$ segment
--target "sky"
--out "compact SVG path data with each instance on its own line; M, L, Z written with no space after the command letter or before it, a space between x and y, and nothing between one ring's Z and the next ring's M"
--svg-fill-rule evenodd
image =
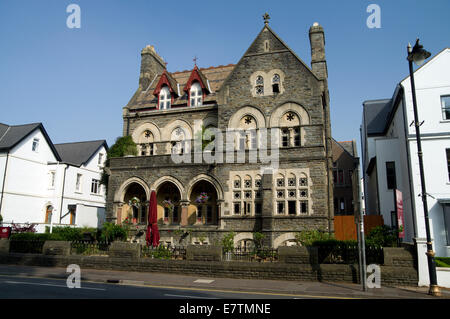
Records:
M391 98L396 85L409 74L405 50L410 41L413 46L417 37L433 56L450 45L450 0L398 0L394 1L336 0L295 1L277 0L204 1L104 0L0 0L0 122L10 125L42 122L54 143L61 143L105 139L110 147L122 133L122 111L138 87L141 49L150 43L168 63L167 67L169 72L193 69L195 55L199 68L237 63L264 26L262 15L266 12L271 16L269 27L309 66L311 61L308 31L313 22L319 22L325 31L331 115L332 135L338 141L356 140L360 149L360 128L362 116L362 104L365 100ZM81 10L81 28L68 28L66 21L70 14L65 11L70 4L77 4ZM377 4L380 9L381 28L369 28L366 21L374 11L366 12L369 4Z

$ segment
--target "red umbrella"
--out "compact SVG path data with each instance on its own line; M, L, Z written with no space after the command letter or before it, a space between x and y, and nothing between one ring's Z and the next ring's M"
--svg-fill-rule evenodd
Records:
M146 236L147 246L153 245L151 246L155 247L158 246L160 237L157 225L157 207L156 192L153 190L150 197L149 206L148 221L147 232Z

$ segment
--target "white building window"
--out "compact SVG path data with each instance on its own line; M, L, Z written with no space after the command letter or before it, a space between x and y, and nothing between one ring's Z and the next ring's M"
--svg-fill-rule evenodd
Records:
M50 177L49 186L50 188L54 188L55 186L55 182L56 172L54 171L50 171Z
M445 120L450 120L450 95L446 95L448 96L441 96L441 102L443 118Z
M81 184L82 174L79 174L78 172L76 179L76 186L75 188L77 192L81 192Z
M202 89L199 83L198 82L194 82L191 87L190 92L190 105L193 106L201 106L202 104Z
M96 179L92 179L91 188L91 193L96 194L100 194L100 181Z
M32 151L34 152L38 152L39 144L39 140L38 138L34 138L33 140L32 147Z
M161 89L159 96L159 108L162 110L170 109L171 105L171 94L169 89L167 86L163 86Z
M98 165L101 165L103 161L103 154L101 153L99 153L98 160Z

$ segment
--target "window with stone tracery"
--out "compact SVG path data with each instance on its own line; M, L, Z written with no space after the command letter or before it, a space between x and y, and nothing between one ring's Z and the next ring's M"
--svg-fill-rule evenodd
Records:
M240 176L236 175L233 179L233 215L262 215L262 199L261 176L257 174L254 179L249 175L246 175L241 178Z
M275 192L274 197L275 203L276 215L290 215L294 216L299 215L307 215L309 212L308 204L309 198L309 192L307 178L306 174L302 173L299 179L294 173L290 173L286 176L280 173L274 180L275 186Z
M140 137L138 143L139 151L139 155L142 156L149 156L154 155L154 137L151 131L149 130L145 130Z
M256 94L261 96L264 95L264 78L261 76L257 76L256 80L256 84L255 88Z
M293 112L286 112L280 120L280 125L281 135L280 133L281 141L281 147L296 147L301 146L301 135L300 120L297 114Z

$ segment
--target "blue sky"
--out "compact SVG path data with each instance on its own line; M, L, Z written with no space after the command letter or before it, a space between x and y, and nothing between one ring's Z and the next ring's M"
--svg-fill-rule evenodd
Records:
M170 73L193 68L193 57L197 55L200 68L237 63L263 26L262 14L267 11L271 16L270 27L310 66L309 27L317 20L325 30L331 104L332 136L338 140L358 140L362 113L362 101L391 97L396 84L409 74L406 59L406 46L418 37L429 52L436 54L445 47L450 47L450 0L421 1L413 0L380 1L376 0L315 1L253 0L208 1L98 0L42 0L38 1L0 0L0 122L11 125L42 122L54 143L106 139L110 147L122 131L122 110L138 87L140 52L147 44L154 45L158 53L167 61ZM366 24L368 4L377 3L381 9L381 29L369 29ZM68 29L66 8L73 2L81 7L81 29Z

